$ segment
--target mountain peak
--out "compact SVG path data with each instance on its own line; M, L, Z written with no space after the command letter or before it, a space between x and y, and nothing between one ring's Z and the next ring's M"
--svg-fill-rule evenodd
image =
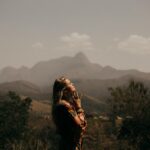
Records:
M77 57L86 57L86 56L83 52L79 52L74 56Z
M78 52L74 57L75 59L80 60L85 62L89 62L89 60L87 56L82 52Z

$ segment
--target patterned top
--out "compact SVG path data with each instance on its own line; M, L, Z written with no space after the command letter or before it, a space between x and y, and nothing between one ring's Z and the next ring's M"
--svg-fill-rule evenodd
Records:
M83 128L85 125L84 112L80 112L80 116L75 109L71 104L64 100L62 100L55 106L54 110L55 118L54 116L54 121L56 125L59 134L60 134L62 138L60 148L60 150L81 150L80 146L83 132ZM75 117L79 116L77 117L79 117L81 121L81 125L77 124L75 121Z

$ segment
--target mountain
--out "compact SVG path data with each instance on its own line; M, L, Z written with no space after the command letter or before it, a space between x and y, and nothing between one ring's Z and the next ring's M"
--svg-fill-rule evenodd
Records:
M83 53L78 53L76 56L72 57L63 57L56 59L53 60L40 62L35 65L31 68L20 68L18 69L9 67L5 68L1 71L0 78L0 82L9 82L17 80L25 80L31 82L40 86L44 86L49 84L53 81L56 79L54 78L64 75L74 79L85 78L98 78L98 74L99 72L102 68L101 66L96 64L92 64L88 59ZM94 75L93 73L94 71Z
M18 94L24 96L29 96L33 98L39 98L43 95L40 88L38 86L27 81L20 81L22 80L18 81L9 82L1 83L0 86L0 93L3 94L8 92L9 91L14 91Z
M107 105L106 101L110 94L108 90L109 87L113 87L122 86L128 83L128 81L133 79L138 81L142 81L146 86L150 88L150 80L146 80L141 78L136 78L133 76L128 75L115 79L107 79L103 80L99 79L79 79L73 80L73 82L77 88L78 92L79 90L79 95L81 94L83 95L82 100L82 104L87 113L92 112L101 112L107 110ZM38 86L27 81L23 81L19 80L21 81L17 81L2 83L0 85L0 94L3 94L8 92L9 91L14 91L18 94L22 96L28 96L32 98L32 99L41 100L48 100L50 104L52 101L51 96L52 98L52 85L48 87L44 87L44 89L38 87Z
M53 84L54 80L58 77L62 76L66 76L71 79L74 80L80 79L81 80L86 80L91 79L89 80L96 79L103 79L101 80L110 79L116 79L122 77L122 76L131 75L149 80L150 78L150 73L145 73L135 70L118 70L109 66L102 67L101 65L97 64L91 63L87 57L84 53L80 52L73 57L65 56L60 58L47 61L43 61L36 64L31 68L23 67L22 67L18 69L11 67L7 67L1 70L0 73L0 83L16 81L17 80L22 80L30 82L37 85L41 87L45 87Z
M146 80L142 78L135 77L130 75L127 75L122 77L114 79L91 79L75 79L71 81L75 84L75 85L77 89L80 93L82 95L87 99L100 103L104 103L104 99L106 99L109 95L108 88L111 87L115 87L125 85L131 80L139 81L143 82L146 86L150 88L150 80ZM6 93L9 91L14 91L21 95L28 96L32 96L33 98L38 97L35 99L50 99L50 98L52 95L52 84L49 86L42 88L30 82L21 80L16 81L1 83L0 86L0 93Z
M111 79L92 79L78 80L74 80L74 84L75 84L78 90L79 91L84 94L86 94L94 98L99 100L100 101L104 102L110 95L109 90L108 92L108 88L113 87L113 88L119 86L127 85L129 82L130 81L132 80L143 82L146 87L150 88L150 80L147 80L142 78L136 77L132 75L127 75L119 78Z
M13 91L20 95L20 96L25 97L31 97L33 100L33 105L35 109L39 111L43 109L43 107L49 112L51 111L46 108L48 108L51 106L47 105L47 104L43 105L44 100L47 100L48 104L50 104L52 103L51 94L52 96L52 90L48 89L46 91L42 91L39 87L27 81L21 81L21 80L19 81L10 82L2 83L0 85L0 96L3 95L7 94L9 91ZM90 112L100 112L104 110L105 110L106 106L107 105L103 102L93 97L86 94L84 94L84 96L82 98L82 102L84 109L88 112L90 109ZM4 99L4 97L0 97L0 101L2 99ZM38 101L41 100L43 101Z
M64 56L60 58L47 61L43 61L38 63L31 68L28 68L24 66L18 69L9 66L5 68L0 71L0 93L5 93L9 91L14 91L20 95L25 96L29 96L34 99L42 100L46 99L51 101L52 91L52 87L53 83L56 78L65 75L73 81L79 92L83 93L83 98L82 100L83 106L87 112L100 112L107 108L106 100L110 95L108 91L108 87L114 87L126 84L129 80L133 79L144 82L146 86L150 87L150 73L146 73L135 70L118 70L110 66L103 67L99 64L91 63L85 54L80 52L73 57Z

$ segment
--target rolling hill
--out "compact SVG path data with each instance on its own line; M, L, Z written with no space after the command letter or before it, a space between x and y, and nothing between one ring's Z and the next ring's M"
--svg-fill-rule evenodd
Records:
M34 98L38 98L42 96L42 94L41 90L38 86L27 81L18 80L18 81L9 82L1 83L0 86L0 93L4 94L8 92L9 91L14 91L20 95L23 96L28 96Z

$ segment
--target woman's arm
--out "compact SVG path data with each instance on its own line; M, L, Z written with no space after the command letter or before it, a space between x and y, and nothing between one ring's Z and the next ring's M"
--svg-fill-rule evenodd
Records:
M75 107L72 107L72 105L64 100L61 100L60 104L64 106L65 106L65 107L67 111L69 116L70 116L77 126L83 127L84 126L83 123L83 117L82 117L77 113L79 112L75 112L77 111L73 108Z

